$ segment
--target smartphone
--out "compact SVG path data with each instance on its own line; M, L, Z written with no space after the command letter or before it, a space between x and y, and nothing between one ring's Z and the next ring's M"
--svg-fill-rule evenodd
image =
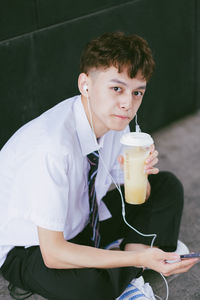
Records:
M180 255L180 258L183 259L196 258L200 258L200 253L188 253L190 254L186 254Z

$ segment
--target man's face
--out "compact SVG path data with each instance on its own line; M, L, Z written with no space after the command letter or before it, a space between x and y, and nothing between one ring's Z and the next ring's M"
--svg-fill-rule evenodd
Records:
M129 78L125 68L120 74L117 68L111 66L110 68L91 71L88 76L88 96L93 122L95 133L97 138L103 135L109 130L123 130L134 117L142 101L146 86L146 82L139 71L135 78ZM86 108L86 113L89 121L91 124L90 116Z

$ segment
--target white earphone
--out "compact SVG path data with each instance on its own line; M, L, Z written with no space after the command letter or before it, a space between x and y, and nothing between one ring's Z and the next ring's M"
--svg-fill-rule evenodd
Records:
M86 93L88 90L88 86L86 85L84 85L83 88Z

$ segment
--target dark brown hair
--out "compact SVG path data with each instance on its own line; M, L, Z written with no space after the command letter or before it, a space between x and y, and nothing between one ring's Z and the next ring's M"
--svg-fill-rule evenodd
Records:
M123 68L127 68L128 76L133 79L137 74L140 70L145 80L149 80L153 72L155 64L153 59L151 50L148 45L147 41L140 37L136 35L126 35L121 32L115 32L113 33L106 33L96 39L93 40L88 43L82 53L80 61L80 71L84 73L88 74L89 70L93 68L103 68L105 69L111 66L117 67L119 72L123 72Z

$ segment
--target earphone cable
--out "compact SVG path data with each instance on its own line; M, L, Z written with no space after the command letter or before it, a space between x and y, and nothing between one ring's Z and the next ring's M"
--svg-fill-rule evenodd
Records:
M112 181L119 192L121 198L122 212L122 216L124 221L127 226L133 230L138 234L145 237L153 237L151 243L151 248L153 247L157 234L146 234L142 233L135 228L127 222L125 214L125 205L123 195L121 189L120 184L117 184L115 180L111 174L110 173L102 157L100 150L98 150L99 156L100 159L103 165L105 170L112 180ZM87 103L89 114L92 131L93 137L96 144L98 145L95 133L93 124L93 120L90 106L89 99L87 96ZM162 273L159 273L162 277L165 283L166 287L166 300L168 300L169 290L168 284L166 279ZM137 113L135 117L136 127L136 131L139 132L141 131L139 126L137 122ZM157 297L161 299L158 295Z

